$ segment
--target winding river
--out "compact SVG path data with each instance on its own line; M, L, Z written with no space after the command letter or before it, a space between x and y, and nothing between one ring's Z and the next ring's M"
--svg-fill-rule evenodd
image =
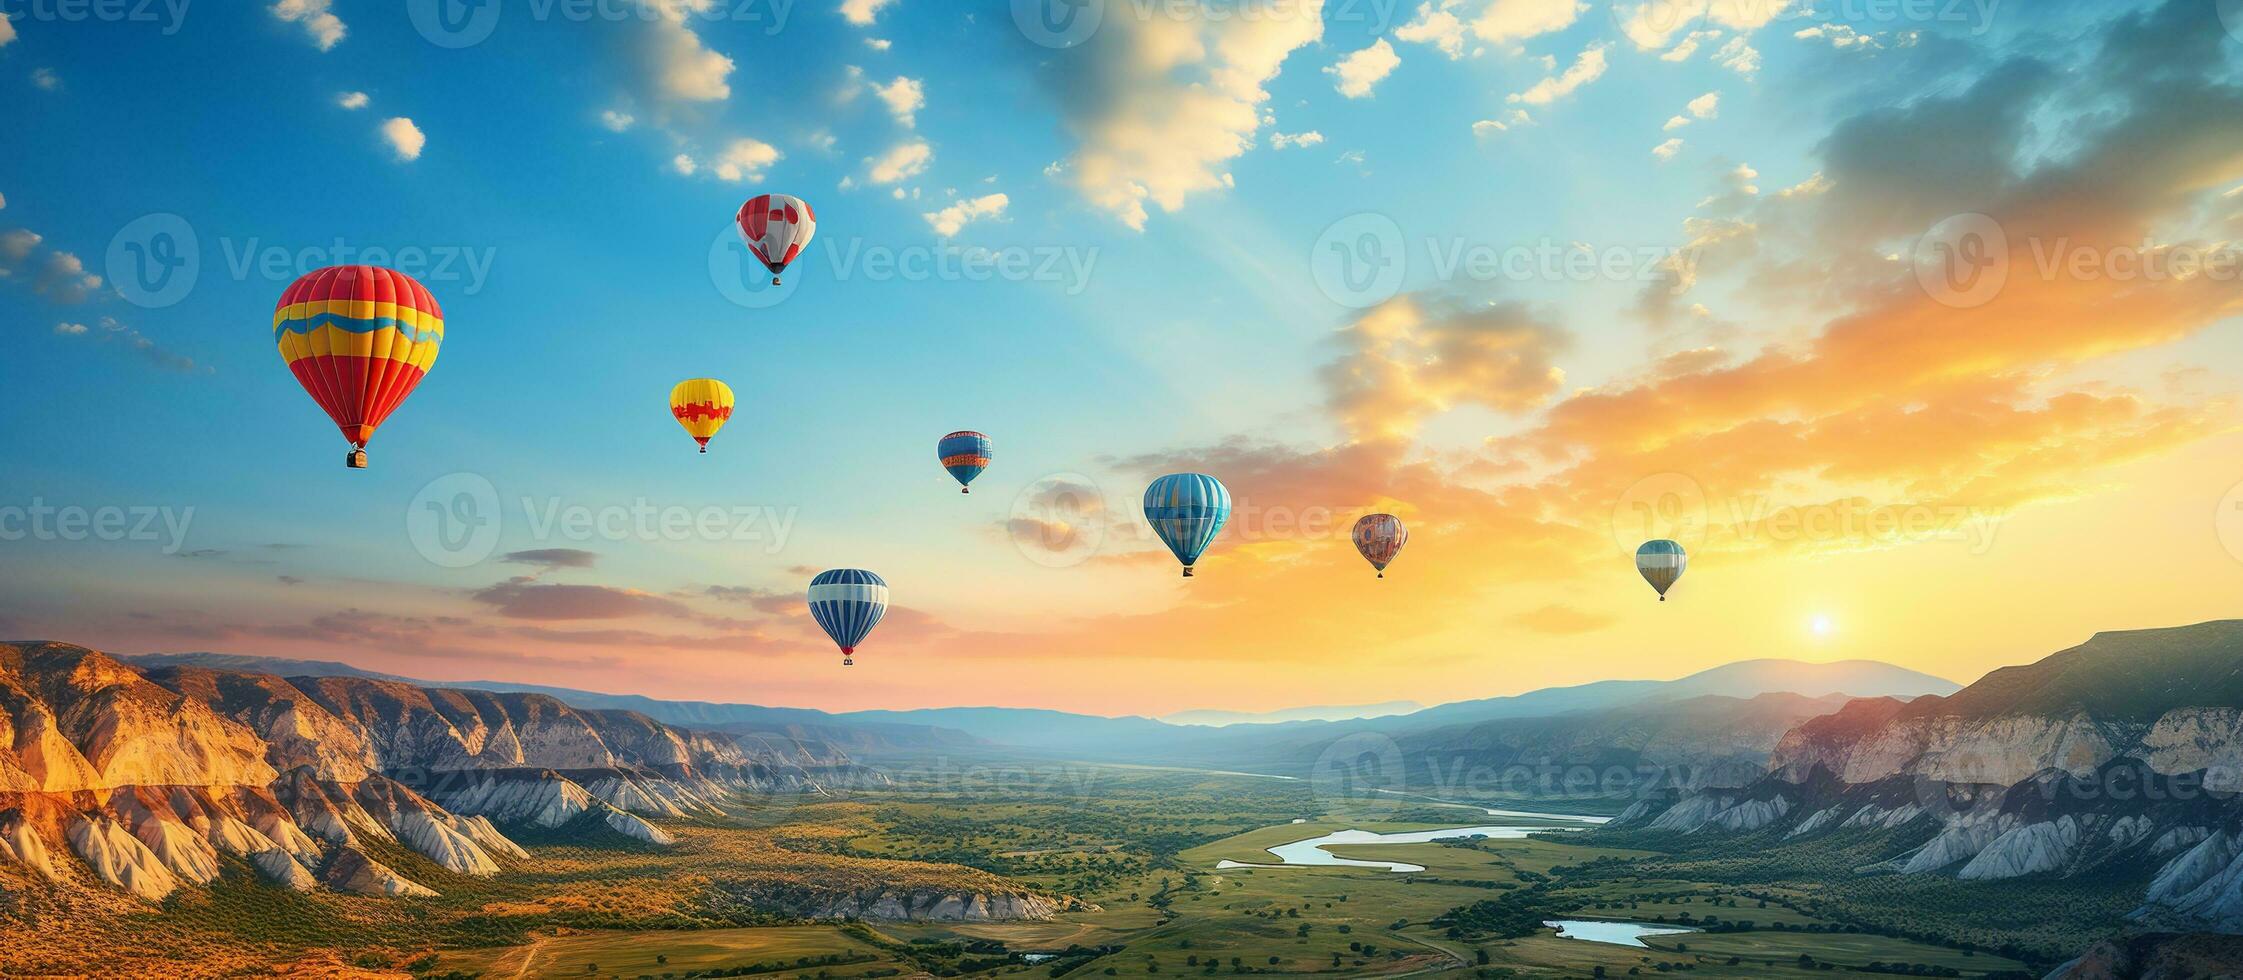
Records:
M1280 860L1274 865L1221 860L1217 868L1353 867L1378 868L1398 873L1424 872L1423 866L1402 862L1343 859L1326 848L1337 845L1428 843L1439 840L1476 837L1498 840L1518 840L1535 833L1581 831L1606 822L1608 818L1553 814L1538 814L1508 811L1488 810L1489 815L1528 818L1543 822L1530 825L1485 825L1383 834L1356 829L1340 830L1318 837L1270 847L1266 850Z

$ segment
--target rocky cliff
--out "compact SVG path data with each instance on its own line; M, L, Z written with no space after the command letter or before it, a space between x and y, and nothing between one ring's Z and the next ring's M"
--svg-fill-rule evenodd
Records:
M2147 922L2243 932L2243 721L2243 622L2217 622L2182 628L2104 634L2032 665L2005 668L1949 697L1855 700L1835 713L1805 721L1781 738L1764 778L1736 789L1661 794L1636 803L1611 827L1695 834L1770 832L1785 840L1910 827L1904 848L1861 873L1937 874L1978 881L2084 874L2115 866L2158 869L2136 916Z
M89 878L154 902L219 878L226 858L236 858L278 887L409 897L435 893L375 859L368 843L401 844L455 875L491 876L528 857L499 827L588 828L662 846L671 838L650 820L719 815L735 792L819 793L821 775L861 777L838 750L808 742L685 730L627 711L578 709L546 695L434 689L372 678L279 676L185 666L138 671L94 650L54 643L0 643L0 801L0 858L63 884Z

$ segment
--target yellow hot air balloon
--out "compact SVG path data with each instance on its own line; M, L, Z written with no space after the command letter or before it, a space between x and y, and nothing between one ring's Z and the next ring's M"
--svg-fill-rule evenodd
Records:
M724 382L713 379L693 379L678 383L673 389L670 402L673 415L685 430L700 444L702 453L706 453L708 443L732 416L735 402L733 392Z

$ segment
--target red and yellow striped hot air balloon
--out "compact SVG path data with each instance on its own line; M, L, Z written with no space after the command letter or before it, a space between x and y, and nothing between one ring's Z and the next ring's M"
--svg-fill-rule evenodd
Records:
M724 382L714 379L689 379L674 386L670 399L671 413L701 447L701 452L706 454L708 443L732 416L735 405L734 393Z
M412 393L434 363L444 336L443 314L436 300L420 283L397 271L369 266L337 266L317 270L298 279L285 291L274 314L274 334L280 353L301 385L330 417L353 447L345 460L350 468L366 468L365 447L384 420Z

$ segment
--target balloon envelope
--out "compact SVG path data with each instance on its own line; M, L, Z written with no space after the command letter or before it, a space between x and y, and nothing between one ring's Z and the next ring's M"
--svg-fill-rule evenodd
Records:
M887 583L875 573L859 569L836 569L822 572L812 579L806 598L813 618L844 653L845 665L851 663L855 649L881 620L888 606L889 590Z
M291 372L352 445L362 450L391 413L414 391L436 360L445 333L441 308L425 287L402 272L370 266L336 266L311 272L289 285L276 307L273 323L276 345Z
M815 235L817 223L812 208L799 198L781 194L770 194L753 198L744 203L735 218L742 238L757 257L774 275L774 283L778 283L778 277L807 247Z
M1660 539L1647 542L1639 548L1636 557L1637 568L1646 581L1656 590L1663 602L1668 591L1684 573L1688 560L1686 552L1680 544L1672 540Z
M1144 512L1149 524L1184 567L1184 577L1193 577L1195 564L1223 527L1231 513L1232 499L1228 490L1219 480L1205 474L1185 473L1164 476L1153 482L1144 495Z
M971 482L989 467L993 457L993 445L986 435L973 431L957 431L944 436L938 443L938 457L943 467L964 487L969 490Z
M1383 577L1384 570L1408 541L1408 530L1395 515L1381 513L1364 516L1354 526L1352 538L1359 551Z
M677 384L671 393L670 404L673 416L688 433L706 450L706 446L732 416L735 404L734 393L724 382L714 379L691 379Z

